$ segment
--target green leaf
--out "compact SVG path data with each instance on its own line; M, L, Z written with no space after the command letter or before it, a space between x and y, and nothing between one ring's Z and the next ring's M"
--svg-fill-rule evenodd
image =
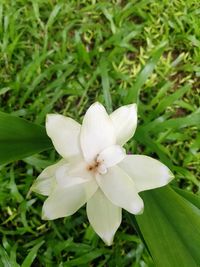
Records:
M176 192L187 200L189 201L198 208L200 209L200 196L194 194L185 190L180 189L176 187L173 187L173 188Z
M136 216L137 223L154 261L156 267L170 267L174 266L188 267L190 266L195 267L199 266L200 260L200 255L199 251L200 243L200 210L184 198L182 197L169 187L164 187L159 189L143 192L141 195L145 204L144 214Z
M52 144L45 131L45 128L27 121L21 118L17 117L1 112L0 113L0 165L3 164L8 163L12 161L21 159L31 155L48 149L52 147Z

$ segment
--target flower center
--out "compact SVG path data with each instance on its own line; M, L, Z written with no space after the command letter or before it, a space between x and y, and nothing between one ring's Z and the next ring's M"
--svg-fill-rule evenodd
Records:
M105 164L103 163L103 159L102 161L98 161L98 157L94 162L87 167L88 171L96 173L103 174L107 173L107 168Z
M102 174L106 174L109 168L116 165L117 164L124 159L126 155L125 150L125 149L118 145L113 145L111 146L106 148L98 154L96 156L92 163L89 164L87 168L89 172L90 171L96 173Z

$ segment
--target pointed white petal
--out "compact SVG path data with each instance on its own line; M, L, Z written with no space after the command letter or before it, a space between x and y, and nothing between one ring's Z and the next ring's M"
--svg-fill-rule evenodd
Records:
M163 186L169 183L173 178L174 177L169 168L160 162L159 161L147 156L139 155L127 155L125 159L121 162L120 162L119 166L131 177L135 184L138 192Z
M63 217L69 216L75 213L79 208L85 204L96 191L98 187L96 182L94 180L80 184L77 184L73 186L69 187L63 188L57 186L57 187L46 200L44 203L42 213L42 218L47 220L51 220Z
M121 223L122 212L120 207L115 206L112 202L109 201L100 189L98 189L92 197L87 203L87 214L89 221L92 226L94 230L102 239L107 245L112 245L114 236L117 230Z
M109 200L115 205L125 209L131 213L134 214L140 214L143 210L143 202L136 190L135 185L133 181L120 167L116 166L114 166L109 169L107 173L103 175L97 174L96 177L98 183L100 187Z
M55 114L49 114L48 116L47 114L46 125L46 130L48 135L51 139L55 148L60 155L64 158L67 159L73 156L77 155L81 153L79 141L80 129L81 128L80 124L75 121L72 119L61 115Z
M67 187L86 182L92 179L94 179L91 172L88 171L86 162L85 162L79 158L77 158L77 159L73 161L58 168L56 172L56 180L59 186L62 187Z
M115 133L117 137L117 142L119 145L123 145L134 135L137 125L137 106L136 104L133 104L129 105L123 106L119 108L109 115L113 123L115 129Z
M115 139L114 129L113 125L105 109L100 103L97 102L90 106L90 107L87 111L83 120L83 125L82 123L80 138L81 146L85 160L89 162L93 161L97 155L99 153L104 149L109 146L115 144L116 138Z
M125 158L126 154L125 149L118 145L112 145L114 146L110 146L102 151L97 158L98 163L99 162L102 162L107 168L113 166L117 164Z
M51 165L44 169L33 184L30 190L40 194L48 196L52 191L56 185L56 181L55 176L56 170L60 167L66 164L66 161L62 159L63 160L61 160L55 164Z

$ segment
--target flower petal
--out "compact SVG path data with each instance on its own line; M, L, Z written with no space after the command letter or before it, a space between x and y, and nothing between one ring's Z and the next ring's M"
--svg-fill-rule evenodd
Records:
M113 123L115 129L115 133L117 137L117 142L119 145L123 145L134 135L137 125L137 106L136 104L133 104L129 105L123 106L119 108L109 115Z
M96 179L99 185L103 192L111 202L117 206L118 206L125 209L131 213L136 214L140 214L143 210L143 202L136 190L136 189L135 185L133 181L120 167L116 166L110 168L106 174L102 175L98 174L96 175Z
M115 165L122 161L126 156L126 152L125 149L118 145L114 145L105 149L101 152L97 158L98 163L99 162L103 162L103 163L107 168Z
M119 166L126 171L128 175L132 178L136 186L138 192L163 186L169 183L173 178L174 177L169 168L160 162L159 161L147 156L141 155L127 155L125 159L121 162L120 162Z
M94 179L91 172L88 171L87 167L87 163L82 160L79 157L71 162L62 166L57 169L56 174L56 180L59 186L63 187L67 187L86 182L92 179Z
M117 230L121 223L122 212L120 207L115 206L112 202L109 201L100 189L98 189L92 197L87 203L87 214L89 221L92 226L94 230L102 239L107 245L112 245L114 236Z
M57 170L60 167L66 164L66 161L62 159L63 160L61 160L55 164L51 165L44 169L33 184L30 190L40 194L48 196L52 191L54 187L56 184L55 174Z
M55 114L49 114L48 116L47 114L46 125L46 130L48 135L51 139L55 148L60 155L64 158L68 159L70 157L77 155L81 153L79 142L79 137L81 125L72 119L61 115Z
M115 144L116 138L115 139L114 129L113 125L105 109L100 103L97 102L90 106L90 107L87 111L83 120L83 125L82 123L80 138L81 146L85 160L89 162L93 161L98 153L99 153L104 149L109 146Z
M50 196L48 197L44 203L42 213L42 218L47 220L51 220L67 216L69 216L75 213L79 208L85 204L96 191L98 187L97 182L96 184L95 180L91 180L91 181L80 184L77 184L73 186L64 188L57 186Z

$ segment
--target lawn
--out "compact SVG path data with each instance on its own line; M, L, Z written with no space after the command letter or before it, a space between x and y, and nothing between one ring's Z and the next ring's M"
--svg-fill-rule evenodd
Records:
M123 105L136 102L138 106L139 124L135 136L125 148L133 153L148 155L158 159L168 166L176 176L171 185L199 195L200 175L200 136L199 132L200 118L200 22L199 18L200 10L199 0L152 1L148 0L134 1L89 1L39 0L35 1L17 0L4 0L0 4L0 110L44 126L46 113L59 113L81 122L87 108L97 100L106 106L108 113ZM41 216L42 204L45 198L35 193L28 194L31 185L44 168L54 163L60 156L52 149L8 164L0 164L0 207L1 211L0 226L0 235L2 239L0 249L0 267L37 266L56 267L68 266L123 267L151 267L155 266L145 246L131 222L129 213L123 212L123 222L116 234L113 246L107 247L94 232L86 217L85 208L81 208L77 213L70 217L53 221L42 221Z

